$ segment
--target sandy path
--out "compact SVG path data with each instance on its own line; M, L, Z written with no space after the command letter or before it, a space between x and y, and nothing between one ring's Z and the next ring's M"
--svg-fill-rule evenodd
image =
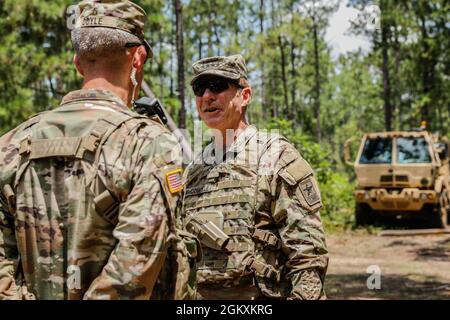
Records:
M450 299L450 235L386 237L381 237L374 235L369 235L362 232L354 232L342 234L333 234L326 237L330 253L330 260L326 283L327 294L329 299ZM365 271L369 266L376 266L381 272L381 289L368 290L367 281L370 274ZM369 283L376 284L373 279Z

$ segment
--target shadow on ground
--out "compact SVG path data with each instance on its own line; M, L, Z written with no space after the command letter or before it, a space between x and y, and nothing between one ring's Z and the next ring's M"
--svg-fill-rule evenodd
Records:
M450 237L437 242L434 242L427 246L420 247L416 249L408 250L409 253L412 253L417 257L413 258L417 261L448 261L450 264ZM391 247L414 246L418 246L417 242L412 239L411 240L405 239L399 240L394 240L386 246ZM405 249L399 248L400 251Z
M421 280L413 280L414 276L388 275L390 276L383 275L381 278L381 290L368 290L366 282L369 274L358 275L352 274L346 274L340 275L328 274L326 281L326 289L327 295L329 300L344 299L346 300L351 299L355 300L364 299L377 299L400 300L413 300L411 299L427 300L432 299L437 300L450 299L450 283L445 283L438 281L432 277L425 277L422 275L418 276Z
M434 244L433 246L420 248L412 251L416 254L416 260L423 261L427 261L431 260L438 261L448 261L450 267L450 237Z
M384 216L381 215L376 217L375 221L374 226L379 227L383 229L396 229L400 230L417 229L426 229L434 227L430 223L425 217L421 216L411 217L412 216L406 217L396 218L394 215Z

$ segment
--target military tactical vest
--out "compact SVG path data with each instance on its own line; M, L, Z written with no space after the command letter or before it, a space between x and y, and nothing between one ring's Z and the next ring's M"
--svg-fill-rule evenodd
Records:
M39 128L40 138L35 138L35 129L45 114L40 114L27 121L22 127L24 137L21 142L19 151L20 161L18 166L14 184L5 186L2 191L9 203L10 210L16 218L19 214L21 222L29 218L29 212L25 212L22 208L28 208L29 200L24 198L28 194L26 190L33 184L35 172L34 168L41 165L46 168L57 166L70 171L71 186L75 188L69 192L71 198L76 199L77 207L72 209L77 213L70 217L61 217L61 223L58 229L62 231L61 239L56 240L67 243L76 235L69 233L65 225L71 223L68 219L96 219L97 230L83 230L83 224L78 224L80 230L71 230L79 234L85 234L93 239L85 241L95 241L96 236L102 239L113 239L111 224L116 225L118 221L118 211L120 203L109 190L112 190L106 181L98 176L99 170L107 170L100 165L102 147L113 132L126 122L134 121L133 127L148 124L149 119L132 112L103 101L95 101L96 106L112 109L107 116L98 120L87 134L80 136L45 139L45 129ZM155 298L178 299L190 299L195 297L195 264L198 257L199 244L193 236L177 228L174 216L169 215L170 242L169 257L166 261L166 265L173 267L171 273L165 276L170 277L170 287L164 287L164 293ZM61 281L66 282L66 271L69 265L76 265L79 257L73 257L62 246L59 252L54 252L55 256L59 256L62 261L53 261L53 270L48 274L52 275L56 274L61 277ZM57 297L61 299L81 299L85 289L73 288L62 283L65 288L65 295ZM56 198L49 200L55 202L55 206L65 207L64 198L58 198L58 192L46 192L45 186L36 186L43 189L41 193L43 198L54 193ZM45 281L38 281L42 287L38 288L28 287L31 292L41 291L52 292L52 283L45 284ZM100 260L107 260L110 253L110 244L103 250L96 250ZM98 266L98 270L91 267L87 276L93 280L101 271L102 266ZM33 199L33 207L46 206L49 201L42 199ZM64 188L66 177L60 177L61 188ZM58 107L69 109L73 106L69 104ZM65 262L64 254L68 254L69 261ZM33 274L32 270L27 270L26 275ZM32 275L38 277L45 277L48 275ZM89 218L88 212L95 215ZM29 279L25 278L27 285ZM27 256L20 259L26 260Z
M257 131L254 136L237 150L228 152L225 157L229 156L230 152L234 153L231 158L214 165L202 164L193 164L188 168L187 185L184 197L184 216L185 221L194 216L213 222L231 238L224 251L203 246L203 262L198 266L197 277L199 284L223 283L226 287L237 283L244 277L255 275L259 286L265 295L277 298L281 296L279 285L284 263L280 250L281 242L276 228L271 229L266 226L274 225L270 217L270 202L264 207L264 202L270 198L258 190L261 184L267 183L267 177L261 173L263 166L261 162L262 155L276 142L286 141L283 137L276 135L268 136Z

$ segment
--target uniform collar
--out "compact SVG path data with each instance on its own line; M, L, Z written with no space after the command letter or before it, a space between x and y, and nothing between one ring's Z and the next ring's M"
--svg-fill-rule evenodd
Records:
M250 139L256 135L257 129L255 125L251 125L246 128L238 135L236 139L228 148L224 154L224 158L227 153L235 153L235 155L239 154L245 147ZM203 159L206 159L211 162L214 158L216 161L219 159L215 159L215 146L214 141L208 145L205 149L203 153Z
M94 100L108 101L122 108L129 109L124 102L112 92L107 90L89 89L80 89L82 90L73 91L67 94L62 100L61 105L63 105L79 101Z
M247 144L248 141L257 133L257 129L254 125L250 125L239 134L236 139L227 150L227 152L232 152L239 153L244 149Z

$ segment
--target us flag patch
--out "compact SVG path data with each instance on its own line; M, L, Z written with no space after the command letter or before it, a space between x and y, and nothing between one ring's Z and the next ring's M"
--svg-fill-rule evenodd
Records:
M171 194L175 194L183 189L182 176L182 171L181 169L177 169L166 174L166 180Z

